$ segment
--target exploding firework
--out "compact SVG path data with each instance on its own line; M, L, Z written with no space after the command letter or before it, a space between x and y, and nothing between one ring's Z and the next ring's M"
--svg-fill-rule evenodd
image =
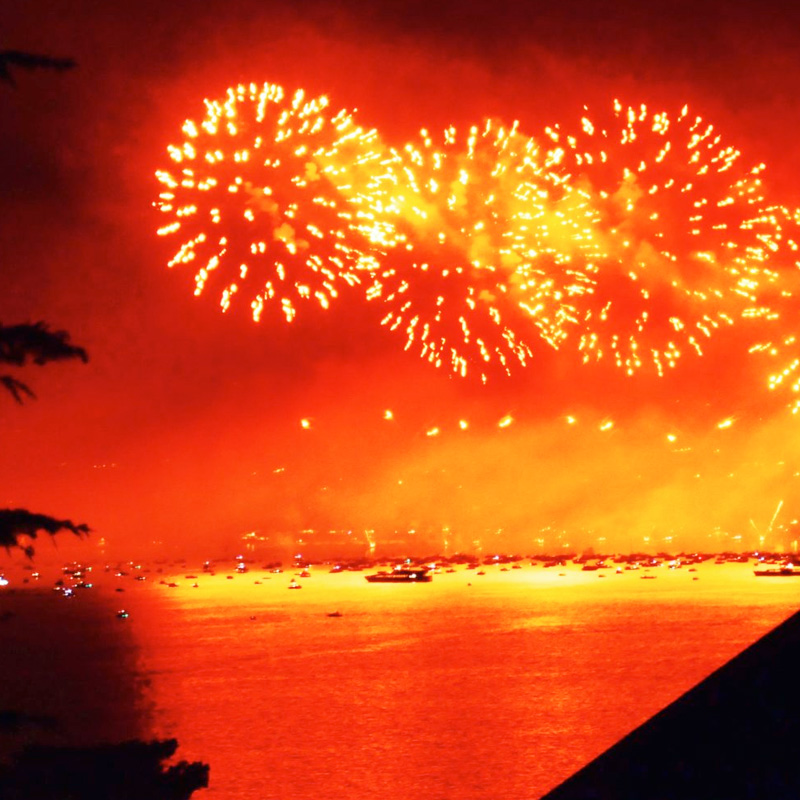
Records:
M630 374L649 363L660 373L675 366L684 352L703 353L703 343L715 333L741 319L772 318L775 311L765 302L778 280L773 257L779 248L780 234L765 198L762 182L763 163L749 169L742 167L739 150L724 144L712 126L683 108L675 117L614 103L612 113L598 123L585 116L577 133L566 133L557 127L545 129L550 148L543 162L553 180L542 221L549 226L536 235L583 276L587 290L576 297L579 348L585 361L607 356Z
M196 264L195 295L216 284L224 311L245 294L256 322L273 303L290 322L304 301L327 308L343 288L363 284L367 299L385 307L382 324L403 336L405 348L458 375L506 374L533 361L536 347L560 348L574 341L584 363L605 358L630 374L647 367L662 375L687 353L702 355L707 341L718 332L747 320L755 334L751 352L770 356L770 388L787 387L800 396L800 350L795 332L786 328L796 314L800 214L766 201L761 163L747 170L737 149L725 144L713 127L684 109L673 116L615 102L602 120L583 118L575 133L549 127L540 142L491 120L462 132L449 127L439 139L423 130L420 139L399 149L386 149L375 131L364 131L347 112L330 113L326 97L287 96L276 84L248 84L229 89L224 100L207 101L203 122L186 121L183 144L167 148L174 165L156 173L162 188L156 206L169 218L158 233L182 239L169 265Z
M226 311L238 295L247 293L253 318L258 322L268 302L278 303L287 321L294 319L299 302L314 301L326 309L342 287L359 283L361 271L372 266L353 218L353 211L341 190L357 182L360 168L376 156L376 133L361 130L346 111L330 114L326 97L307 99L301 90L288 98L277 84L248 84L229 89L223 101L205 101L206 115L200 124L188 119L183 126L184 142L167 148L174 166L156 173L162 187L157 206L170 220L159 229L159 235L181 237L181 243L168 266L196 263L195 294L200 295L215 280L221 287L221 307Z
M367 295L389 306L382 324L405 335L405 349L418 349L423 358L465 376L473 368L484 381L492 368L509 375L513 363L525 365L532 356L530 342L540 339L555 347L562 335L564 290L561 270L543 269L541 253L531 248L525 229L530 197L536 195L540 178L534 165L538 152L535 143L518 132L515 125L506 128L489 121L462 134L450 127L439 143L424 129L418 142L390 152L361 198L363 218L372 225L371 240L382 247L381 268Z
M800 395L800 341L797 330L797 322L800 315L797 300L800 258L800 209L791 210L783 206L775 206L765 210L764 214L768 217L777 233L774 242L775 251L772 259L781 265L780 281L770 300L770 305L773 310L772 317L782 324L763 326L758 342L750 346L750 352L768 358L770 371L768 382L769 388L774 391L787 390L794 395ZM793 398L788 405L794 414L800 413L800 400Z

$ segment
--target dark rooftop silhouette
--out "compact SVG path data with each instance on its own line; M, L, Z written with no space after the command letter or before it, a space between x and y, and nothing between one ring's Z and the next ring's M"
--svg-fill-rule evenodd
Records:
M543 797L541 800L792 800L800 798L800 698L795 681L800 672L800 615L799 611ZM652 655L657 658L657 644Z

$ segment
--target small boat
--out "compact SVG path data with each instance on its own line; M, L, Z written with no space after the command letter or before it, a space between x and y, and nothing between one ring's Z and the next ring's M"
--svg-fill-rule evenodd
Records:
M377 583L381 582L390 583L408 583L429 582L433 579L429 573L429 567L399 567L389 571L381 571L364 577L369 583Z
M123 619L127 619L129 617L129 613L126 610L122 609L116 613L117 618Z
M754 575L758 577L779 577L800 576L800 569L797 568L790 564L779 567L754 570Z
M334 611L336 612L331 612L327 613L327 616L332 618L336 618L341 617L343 616L341 612L339 611Z
M293 579L290 583L288 587L290 589L301 589L303 585L299 583Z

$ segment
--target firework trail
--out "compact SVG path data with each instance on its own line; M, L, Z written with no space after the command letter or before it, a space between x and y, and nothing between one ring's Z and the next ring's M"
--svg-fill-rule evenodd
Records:
M200 124L188 119L183 126L184 142L167 148L174 165L156 173L162 189L156 205L170 220L159 229L160 236L180 236L181 243L168 265L199 263L195 276L196 296L214 281L221 287L221 307L226 311L239 293L247 292L253 317L258 322L268 302L278 303L287 321L294 319L299 302L312 300L327 309L342 287L359 283L361 271L372 266L342 189L358 180L359 166L375 157L376 134L359 129L347 112L329 114L327 97L308 98L299 90L290 99L278 85L252 84L229 88L223 101L205 101L206 113Z
M685 352L702 355L705 340L740 319L771 318L775 312L765 303L780 277L773 267L773 255L779 248L780 233L764 196L762 181L763 163L747 170L741 163L739 151L723 142L712 126L683 108L676 116L649 112L646 106L626 107L615 101L610 113L595 121L584 116L579 130L569 134L557 126L545 130L549 148L543 164L553 180L546 222L556 221L540 237L575 265L593 287L578 298L579 347L586 361L607 356L630 374L650 363L662 375L666 367L674 367Z

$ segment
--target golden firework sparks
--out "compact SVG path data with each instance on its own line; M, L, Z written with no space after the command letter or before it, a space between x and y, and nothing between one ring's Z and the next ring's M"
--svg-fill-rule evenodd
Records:
M326 310L344 285L358 284L360 271L371 266L354 223L354 214L339 187L352 185L359 165L369 160L375 146L375 133L360 130L347 112L331 113L327 97L307 98L302 90L289 97L279 85L251 83L230 88L224 100L205 100L206 114L201 122L187 120L183 126L184 141L167 148L173 165L156 173L161 189L156 206L167 219L157 232L162 236L178 236L182 241L168 265L196 265L195 294L200 295L211 281L221 287L221 307L227 311L240 293L246 293L254 320L259 321L268 302L275 303L289 323L293 320L301 303L313 301Z
M525 365L533 353L528 342L542 337L553 345L557 340L559 299L554 297L554 280L535 268L526 244L515 229L515 213L525 205L521 199L534 191L526 182L534 174L524 166L536 154L535 146L512 126L503 128L490 120L461 133L451 126L438 141L425 129L417 142L390 152L361 198L361 218L372 226L372 241L382 248L381 268L368 291L368 299L384 302L389 307L382 323L405 336L405 349L416 349L426 360L464 376L474 369L484 381L492 369L509 374L513 363ZM523 273L528 284L525 309L508 300Z
M782 237L766 199L762 182L763 163L748 169L742 166L740 151L724 143L714 127L684 108L676 115L650 112L646 106L624 106L617 101L599 123L584 116L579 130L568 134L558 126L545 129L550 148L544 161L554 181L545 222L555 222L539 237L551 241L563 260L579 265L581 273L591 279L578 304L579 347L585 361L607 357L630 374L649 364L660 374L676 365L685 353L702 355L705 342L719 330L747 318L773 318L774 312L765 299L778 279L774 257Z

